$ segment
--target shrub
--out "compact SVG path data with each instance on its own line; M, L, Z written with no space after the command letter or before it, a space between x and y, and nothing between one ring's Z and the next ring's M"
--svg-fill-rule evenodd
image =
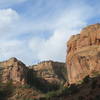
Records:
M23 88L28 89L32 87L29 85L24 85L19 88Z
M3 98L3 99L6 98L12 94L14 90L14 85L13 87L12 81L7 82L9 83L3 84L2 82L2 85L0 87L0 99Z
M41 97L41 98L38 99L40 100L46 100L46 98L45 97Z
M53 97L57 96L57 92L55 91L51 91L53 92L48 92L46 95L46 99L49 99Z
M59 89L59 85L58 84L54 84L48 83L49 82L39 77L37 77L36 73L33 73L33 70L29 70L28 74L29 72L28 77L28 78L27 82L30 86L35 88L39 90L44 93L46 93L50 91L58 90Z
M94 89L95 89L97 84L97 80L93 80L93 82L91 84L91 88Z
M77 93L79 91L78 87L74 84L73 84L69 87L61 87L59 90L55 91L49 92L46 94L46 98L47 100L52 98L55 97L61 97L73 94Z
M100 95L96 95L94 100L100 100Z
M59 90L48 92L45 97L46 97L46 100L51 99L51 98L60 96L64 93L65 89L65 88L61 86ZM44 98L44 100L45 100L45 99Z
M88 83L90 81L90 77L88 76L86 76L83 80L84 83Z
M79 100L84 100L84 97L83 96L79 96L78 99Z
M72 84L69 88L68 90L70 94L73 94L78 92L79 91L78 87L74 84Z

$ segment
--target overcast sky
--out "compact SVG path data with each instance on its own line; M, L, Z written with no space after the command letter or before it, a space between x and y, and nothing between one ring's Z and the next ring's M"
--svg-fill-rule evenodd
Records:
M71 35L79 33L80 30L84 27L90 24L99 23L100 21L100 0L0 0L0 61L5 60L12 57L16 57L21 60L26 64L28 65L38 63L39 61L50 60L65 62L66 56L66 43L70 37Z

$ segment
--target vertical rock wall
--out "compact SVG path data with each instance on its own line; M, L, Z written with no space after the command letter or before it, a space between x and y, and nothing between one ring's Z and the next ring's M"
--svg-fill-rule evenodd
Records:
M73 35L68 42L67 45L68 50L67 51L67 57L66 64L68 76L69 83L73 83L77 82L81 80L86 76L88 75L92 76L97 73L99 74L100 70L100 24L93 24L95 25L91 25L84 28L80 33L81 34L75 35Z

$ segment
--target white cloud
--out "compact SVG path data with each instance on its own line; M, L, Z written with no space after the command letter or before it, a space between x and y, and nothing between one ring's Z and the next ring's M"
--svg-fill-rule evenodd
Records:
M9 58L10 57L14 57L12 56L19 57L20 59L19 54L21 57L24 52L25 54L25 50L23 50L23 48L25 49L24 45L23 47L24 41L22 42L16 39L15 41L12 37L13 35L17 35L17 30L19 29L15 28L17 29L13 31L14 27L20 19L20 17L18 13L14 10L10 8L7 9L1 9L0 12L0 60L5 60Z
M35 62L33 62L34 60L32 62L33 57L31 56L32 54L31 50L27 49L30 47L27 46L27 42L26 41L14 40L8 40L6 41L5 39L4 42L3 40L1 44L0 42L0 58L1 62L3 60L9 59L11 57L15 57L19 59L27 64L31 64Z
M63 13L62 15L58 17L56 21L53 23L51 24L54 24L56 26L51 37L48 39L47 40L38 38L36 36L36 38L34 37L30 42L32 50L35 55L32 56L35 56L33 57L42 61L43 60L48 60L52 59L50 60L61 61L65 61L66 55L66 43L69 38L72 34L75 34L79 32L81 28L85 26L87 24L86 21L90 16L91 14L91 12L88 12L87 9L92 9L88 7L86 8L80 7L80 9L76 8L77 9L73 8L69 10L68 9L64 12ZM86 13L88 13L87 15L83 15Z
M20 25L21 17L16 11L10 8L7 9L1 9L0 12L0 58L1 62L3 60L9 59L11 57L16 57L20 59L27 64L32 63L32 59L31 54L32 54L28 48L27 42L24 39L23 41L18 39L19 38L14 38L15 35L15 37L20 34L20 36L22 31L22 35L24 31L25 33L25 30L20 28L24 27L22 26L18 26ZM23 23L22 25L24 25Z
M19 18L19 16L16 11L13 10L9 8L10 9L4 9L0 10L0 36L1 34L0 39L3 39L7 37L8 36L10 36L11 32L11 31L13 28L13 27ZM13 32L13 34L14 34L14 33Z
M6 41L6 40L5 41L2 41L2 44L0 44L1 47L0 47L1 56L2 58L6 58L7 57L8 58L9 56L14 56L14 54L18 53L18 52L16 52L20 46L21 44L22 43L16 40L9 40L9 41ZM19 51L20 51L20 50ZM16 53L15 52L16 52Z
M70 36L79 32L81 28L83 28L86 24L87 26L87 20L96 16L96 12L94 16L94 14L95 8L93 8L90 6L86 4L82 5L84 4L78 5L77 3L77 6L66 7L66 9L64 9L59 13L54 14L53 16L57 16L56 17L52 17L51 18L52 14L44 15L44 18L38 17L38 21L37 19L31 19L22 15L21 15L16 11L10 8L11 9L1 9L0 12L0 52L1 60L7 59L13 56L14 58L14 56L20 59L25 63L27 64L31 64L39 60L50 60L50 59L58 61L65 61L66 53L66 43ZM39 32L44 32L45 30L48 31L52 32L52 35L48 38L47 39L42 37L43 38L40 37ZM5 4L9 1L9 5L17 3L23 2L23 0L16 0L16 3L14 0L4 0L0 1L0 5L2 4L7 5ZM32 37L28 39L24 40L22 39L21 41L21 36L24 37L25 33L33 35L32 36ZM49 33L44 33L44 37L47 34ZM34 37L34 33L38 35ZM35 13L35 12L30 11L30 12Z

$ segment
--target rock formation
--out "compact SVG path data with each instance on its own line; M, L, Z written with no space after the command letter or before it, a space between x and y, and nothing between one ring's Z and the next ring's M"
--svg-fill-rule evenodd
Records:
M12 58L6 61L2 62L0 62L1 69L2 68L3 68L2 77L2 82L5 83L11 80L14 84L18 84L16 83L21 84L25 84L27 81L27 71L28 71L26 66L24 65L26 64L24 64L20 61L15 58Z
M93 24L95 25L91 25L83 29L80 33L81 34L75 35L74 34L68 42L67 45L68 50L67 51L67 60L66 64L67 68L68 78L69 83L73 83L77 82L81 80L86 76L88 75L93 76L95 75L93 74L99 74L100 72L100 24Z
M1 75L1 69L2 71L2 77L1 81L4 83L5 83L11 80L14 84L18 84L16 83L23 84L27 84L34 80L35 82L34 77L35 79L38 78L41 80L47 81L47 82L51 84L51 83L60 84L64 83L66 80L65 76L66 76L65 70L66 72L65 65L64 63L60 63L51 61L48 61L42 62L37 65L29 66L31 67L26 67L26 65L20 61L15 58L12 58L8 60L3 62L0 62L0 77Z
M66 77L64 76L66 76L66 72L65 65L64 63L55 62L51 61L46 61L39 63L39 64L32 67L32 68L35 72L37 76L38 77L43 79L50 83L61 84L65 82L66 81Z

